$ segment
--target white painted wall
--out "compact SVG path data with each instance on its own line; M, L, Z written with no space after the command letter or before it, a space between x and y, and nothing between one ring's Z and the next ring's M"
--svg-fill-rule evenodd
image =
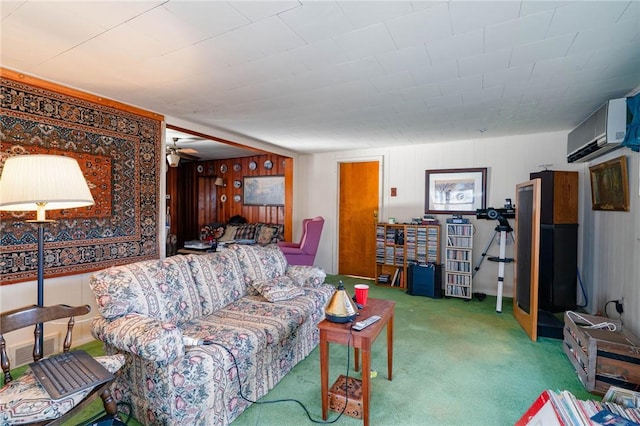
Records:
M588 312L601 312L606 301L624 297L624 324L640 337L640 231L639 156L628 149L621 149L588 163L566 164L566 131L509 137L418 145L391 148L333 152L304 156L298 159L298 167L303 171L297 178L298 191L307 195L296 206L296 223L300 218L321 215L326 219L316 264L330 273L337 273L337 257L338 163L346 161L357 161L381 157L382 169L382 188L380 219L384 221L390 216L401 222L423 215L424 209L425 169L435 169L488 167L487 207L502 207L506 197L515 200L515 184L529 179L529 173L544 170L539 165L547 165L550 170L577 170L580 175L579 249L578 260L582 281L589 301ZM627 212L592 212L588 166L620 155L627 155L629 159L631 210ZM497 290L498 263L484 261L473 279L474 291L495 295ZM491 239L497 223L468 216L475 225L474 246L474 266L478 265L483 250ZM513 288L513 264L505 264L504 297L511 297ZM488 255L498 255L499 245L496 241L490 248ZM513 245L508 245L506 257L513 257ZM390 197L390 187L397 187L397 197ZM618 317L610 304L609 315ZM579 294L578 303L584 304L584 298ZM447 215L440 215L440 222L444 223Z
M91 319L98 313L94 296L88 284L90 273L70 276L46 279L44 285L45 290L44 299L44 305L63 304L74 306L89 304L93 310L87 315L76 319L73 336L73 347L93 340L90 330ZM31 304L37 304L37 289L36 280L9 285L0 286L0 311L4 312ZM6 334L5 339L10 349L27 344L34 344L33 329L24 329ZM60 320L45 324L44 329L45 338L57 333L59 339L59 351L62 351L62 340L66 331L66 321ZM11 353L9 357L13 360Z
M586 171L580 184L587 192L582 204L584 215L581 223L583 240L581 245L583 250L583 280L595 290L590 294L590 312L602 312L607 301L624 298L623 324L633 330L634 335L640 336L640 155L628 149L618 149L585 165ZM590 179L587 167L622 155L626 155L629 175L630 212L591 211ZM612 303L608 305L607 310L608 315L614 318L619 318Z

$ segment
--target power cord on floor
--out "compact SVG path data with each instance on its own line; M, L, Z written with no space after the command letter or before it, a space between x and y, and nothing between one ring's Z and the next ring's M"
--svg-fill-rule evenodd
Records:
M319 420L312 418L310 413L304 404L300 401L296 399L282 399L262 401L254 401L248 398L243 394L242 385L240 378L240 370L235 355L225 346L219 343L209 340L198 341L205 345L215 345L225 350L232 358L237 373L236 378L238 382L239 392L240 397L249 403L258 404L269 404L285 402L294 402L301 406L310 421L319 424L331 424L337 422L344 413L347 407L349 399L348 398L349 393L347 388L345 386L345 404L338 416L338 417L333 420ZM350 356L350 352L352 336L352 329L350 326L347 344L347 364L346 377L349 377Z

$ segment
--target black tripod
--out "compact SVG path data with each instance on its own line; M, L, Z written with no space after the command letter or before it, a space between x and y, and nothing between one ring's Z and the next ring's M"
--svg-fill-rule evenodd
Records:
M488 257L488 260L500 263L499 264L498 277L498 286L496 306L496 311L501 314L502 310L502 298L504 278L504 264L512 262L513 258L505 258L507 234L510 234L513 242L515 242L513 235L513 230L506 218L502 216L498 216L499 223L496 227L493 234L481 255L481 258L478 264L474 269L473 276L478 271L497 235L500 234L500 238L499 257Z

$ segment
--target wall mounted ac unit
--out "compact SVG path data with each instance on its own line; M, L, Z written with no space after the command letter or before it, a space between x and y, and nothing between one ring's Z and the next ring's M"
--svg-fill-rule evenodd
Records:
M567 160L569 163L576 162L584 162L601 155L615 148L619 147L624 138L626 130L626 98L620 98L608 101L568 134L567 151Z

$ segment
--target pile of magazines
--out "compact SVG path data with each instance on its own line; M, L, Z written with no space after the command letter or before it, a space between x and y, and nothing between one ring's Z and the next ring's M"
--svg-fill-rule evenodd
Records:
M578 426L603 425L630 426L640 426L640 393L612 385L601 401L589 400L578 400L574 395L567 391L544 391L515 425L517 426L538 425L551 426L555 425Z

